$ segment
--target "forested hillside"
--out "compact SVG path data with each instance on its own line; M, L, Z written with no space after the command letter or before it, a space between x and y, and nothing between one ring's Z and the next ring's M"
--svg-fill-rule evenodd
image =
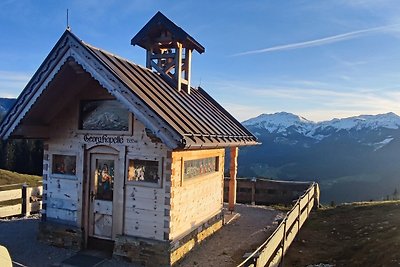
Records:
M42 174L42 170L43 150L42 141L36 140L0 140L0 169L5 169L10 170L21 173L40 175ZM0 122L3 119L8 109L12 106L16 99L8 99L0 98Z

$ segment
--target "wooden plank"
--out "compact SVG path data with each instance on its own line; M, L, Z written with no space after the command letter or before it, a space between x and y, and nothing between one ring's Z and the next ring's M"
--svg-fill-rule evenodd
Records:
M286 226L288 230L294 223L297 219L298 218L299 210L297 206L297 204L287 216L286 225Z
M154 199L161 198L161 199L165 197L165 193L163 189L161 188L141 187L128 185L126 188L126 193L127 197L136 198L141 198Z
M286 236L285 247L285 252L283 253L286 253L287 249L289 249L290 246L296 236L298 232L297 222L298 223L297 221L296 224L291 230L292 231L287 232Z
M314 185L312 185L308 193L310 197L310 199L314 197L315 192L315 188Z
M17 205L12 205L8 206L0 207L0 218L2 218L10 216L21 215L22 209L22 205L20 204L15 204Z
M136 220L141 219L139 220L150 222L164 222L164 212L151 210L146 210L134 208L126 208L125 211L125 217L127 221Z
M22 198L22 190L20 189L12 189L14 190L0 191L0 202L5 201L11 200L18 199Z
M66 210L77 211L77 204L76 200L68 199L50 198L47 201L47 207L55 209L62 209Z
M269 267L278 267L280 263L283 256L284 251L283 253L282 249L279 249L275 255L275 256L272 260L268 266Z
M312 209L314 206L314 198L310 198L310 202L308 204L308 214L310 214L312 210Z
M128 235L136 236L155 239L162 240L163 240L164 230L164 228L157 224L153 223L142 223L138 221L134 221L129 224L125 224L125 229L124 233Z
M300 229L308 217L307 210L304 210L301 215L300 218Z
M94 200L93 207L93 211L96 215L96 213L100 214L113 216L112 215L112 207L113 203L112 201Z
M276 249L281 246L281 242L284 237L284 225L285 224L281 223L270 238L268 242L266 243L264 248L261 252L259 258L258 258L256 266L265 266L265 265L274 254Z
M47 193L49 198L69 199L78 200L78 181L74 180L58 179L53 178L48 180L47 187Z
M304 195L300 200L300 209L303 210L304 206L305 208L308 202L308 198L307 195Z
M75 211L66 210L60 209L56 209L48 207L47 208L46 213L46 217L51 218L58 219L63 221L67 221L76 222L77 220L77 212Z
M163 213L165 206L164 204L165 200L163 197L162 199L151 200L144 198L135 198L135 199L128 197L127 196L125 205L125 209L130 209L132 208L145 210L162 211Z

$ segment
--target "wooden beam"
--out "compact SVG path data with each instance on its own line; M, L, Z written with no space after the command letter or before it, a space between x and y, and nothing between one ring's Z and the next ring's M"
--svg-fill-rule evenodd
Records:
M192 50L187 48L185 50L185 79L187 82L187 93L190 94L191 86L191 68L192 54Z
M152 55L152 50L147 50L146 57L146 68L151 69L152 65L151 67Z
M229 191L229 203L228 207L229 211L234 211L235 206L236 202L236 194L237 182L236 178L237 174L237 163L238 151L238 147L231 147L230 150L230 170Z
M182 71L182 44L178 42L177 43L175 63L175 79L177 83L177 87L178 91L181 91L181 87Z

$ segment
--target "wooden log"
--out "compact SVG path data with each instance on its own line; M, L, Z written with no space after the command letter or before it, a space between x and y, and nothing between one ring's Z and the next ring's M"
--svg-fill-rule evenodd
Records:
M27 185L23 185L22 188L22 215L27 216L31 215L30 214L30 196L31 192L30 188L27 187Z
M17 199L20 199L22 197L22 193L21 189L14 189L12 190L0 191L0 202L5 201Z
M236 196L237 182L236 178L237 174L237 163L238 151L238 147L232 147L230 150L230 172L229 191L229 211L234 211L235 206L236 202Z
M22 211L22 207L21 204L15 204L17 205L12 205L8 206L0 207L0 218L8 217L11 216L20 215Z
M191 86L191 68L192 54L192 50L188 48L186 48L185 51L185 78L187 82L187 93L190 94Z

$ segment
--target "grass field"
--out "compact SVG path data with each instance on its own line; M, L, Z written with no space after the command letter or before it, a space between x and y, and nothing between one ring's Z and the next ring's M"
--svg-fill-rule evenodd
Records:
M304 225L295 241L289 249L284 261L286 266L304 266L323 263L337 267L342 266L400 266L400 201L389 201L385 202L376 202L356 203L339 206L335 208L324 208L314 212Z
M17 184L27 183L29 185L33 186L40 185L42 180L42 177L33 175L21 174L14 172L13 172L6 170L0 169L0 187L4 185Z

